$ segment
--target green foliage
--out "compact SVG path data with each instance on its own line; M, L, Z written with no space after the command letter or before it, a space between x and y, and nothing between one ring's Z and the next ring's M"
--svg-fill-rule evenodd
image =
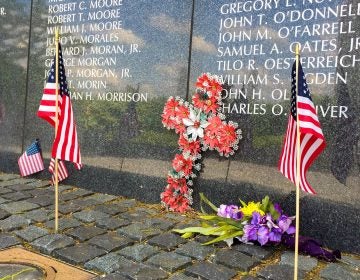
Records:
M182 238L190 238L196 233L208 236L218 236L202 245L209 245L217 242L224 241L230 246L234 237L241 236L243 233L242 229L244 225L240 222L227 218L221 217L217 215L201 215L200 218L207 222L203 222L201 227L190 227L183 229L175 229L172 231L182 234ZM206 213L203 209L202 204L203 203L207 204L216 214L218 208L212 203L206 197L203 193L200 193L201 203L201 208L203 213Z
M81 112L78 116L77 120L80 127L87 131L91 131L92 134L96 134L109 141L117 141L119 134L123 128L122 120L130 105L130 103L121 102L93 101L87 101L83 100L76 103ZM170 132L163 128L161 121L161 115L165 102L165 98L159 98L155 99L152 99L148 102L134 104L138 121L140 134L136 137L130 140L129 143L148 144L160 146L175 147L177 146L177 136L172 132ZM136 92L135 88L128 86L126 89L127 92Z
M281 135L285 132L288 118L283 115L277 116L272 114L270 109L265 115L251 115L251 126L253 130L253 136L276 135ZM290 105L288 101L285 101L279 104L283 106L285 112L287 112ZM274 104L270 103L266 105L269 109Z
M160 146L171 147L177 147L177 139L178 137L174 132L165 130L164 132L149 131L145 131L141 134L135 138L130 141L133 143L143 143Z
M209 245L217 242L224 241L231 239L231 240L236 237L240 236L244 233L243 232L242 230L234 231L230 231L230 229L226 229L226 231L229 233L226 233L214 239L203 244L204 245ZM232 244L232 241L231 242Z
M148 131L156 131L158 132L164 130L161 120L161 116L166 100L166 98L154 98L149 101L149 102L137 104L137 108L138 116L141 128L141 130Z
M80 106L82 112L79 116L79 120L81 124L86 130L93 129L100 129L106 126L115 126L118 124L123 112L125 111L125 104L121 103L99 102L83 102L76 103Z
M270 205L270 201L268 196L264 196L266 197L262 199L262 203L261 204L260 209L266 213L267 211L268 213L268 209Z
M207 204L214 212L217 212L217 208L214 204L209 201L203 193L200 193L200 201L201 211L204 213L206 213L203 208L203 202Z
M217 242L224 241L231 239L235 237L240 236L243 234L243 230L242 232L243 225L239 223L238 222L236 226L225 223L218 223L218 226L212 226L206 225L202 227L189 227L185 229L175 229L172 231L182 234L183 239L184 238L191 238L195 232L206 236L219 236L205 243L202 244L205 245L209 245ZM226 219L229 220L231 219Z
M263 136L255 136L253 142L253 146L256 148L267 148L275 146L281 146L283 141L284 136L282 135L265 135Z
M272 202L270 201L269 196L265 196L265 198L263 198L260 208L265 213L270 213L274 220L277 220L279 218L280 214L276 211L274 206Z

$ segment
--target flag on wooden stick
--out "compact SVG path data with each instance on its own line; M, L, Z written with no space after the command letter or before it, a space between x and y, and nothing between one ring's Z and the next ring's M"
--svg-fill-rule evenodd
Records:
M68 171L66 167L64 162L60 160L58 160L58 182L60 182L64 180L69 176ZM51 180L53 185L55 185L55 173L54 175L55 167L55 159L53 158L51 158L49 167L49 171L52 175L52 179Z
M59 44L59 64L58 66L59 70L58 77L59 85L56 85L55 72L55 62L53 62L49 73L48 78L38 112L38 116L49 122L53 126L55 126L56 110L56 88L59 88L58 101L58 114L59 118L58 127L52 150L52 158L54 158L73 162L78 170L82 168L80 149L77 136L76 125L72 108L71 100L68 90L60 42Z
M26 150L20 157L18 160L18 164L20 171L21 176L27 176L41 171L44 170L43 157L42 159L41 149L40 145L39 140L35 140Z
M317 116L316 109L312 101L311 95L306 82L305 76L300 63L299 63L298 86L298 94L296 91L296 63L294 63L292 70L292 84L291 107L291 111L288 120L288 124L284 143L279 162L278 168L283 175L295 184L296 182L296 167L297 155L296 151L297 131L297 113L298 115L300 134L300 187L303 191L314 194L316 193L306 179L306 173L312 163L323 150L326 146L320 123Z

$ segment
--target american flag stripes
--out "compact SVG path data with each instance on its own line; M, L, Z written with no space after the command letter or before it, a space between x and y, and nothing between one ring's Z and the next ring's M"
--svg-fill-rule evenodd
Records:
M315 107L312 101L310 92L308 88L303 70L299 61L298 88L298 95L296 92L296 63L294 63L292 70L292 84L291 107L291 113L288 118L288 125L283 147L278 166L281 173L287 178L295 184L296 182L296 164L297 154L296 150L297 134L297 114L298 114L300 133L300 187L303 191L314 194L316 193L306 179L306 173L312 163L325 148L325 141L317 115Z
M59 71L58 76L59 85L58 104L59 119L57 132L52 149L52 157L58 159L74 162L76 168L79 169L82 167L81 161L80 148L78 142L76 127L71 101L68 90L60 42L59 44L59 60L58 67ZM56 110L56 86L55 71L55 58L54 61L49 72L48 78L38 112L38 116L49 122L53 126L55 126Z
M56 108L56 83L55 72L56 70L55 59L54 57L48 76L47 82L43 91L43 95L40 104L37 115L50 123L55 128ZM59 109L62 102L62 97L63 93L68 94L67 82L66 81L65 72L62 55L61 54L61 46L59 42L59 71L58 76L60 83L60 88L58 96L58 114L61 115L61 111Z
M38 140L35 140L26 150L20 157L18 160L18 163L20 171L21 176L27 176L41 171L44 170L43 158L42 157L41 151L40 144Z
M43 91L43 95L40 104L37 115L47 121L54 127L55 127L56 103L56 91L55 82L48 81ZM58 95L58 106L60 106L61 102L61 95ZM53 76L55 71L53 67L52 67L49 74L51 73Z
M66 167L64 162L60 160L58 160L58 182L62 181L68 177L68 171ZM49 167L49 171L52 175L52 181L51 179L53 186L55 183L55 176L54 172L55 168L55 159L53 158L51 158Z
M76 127L70 98L68 94L63 94L62 98L62 102L60 108L61 114L59 118L59 124L57 134L53 145L52 152L52 157L68 161L74 162L76 167L79 169L81 168L81 161L80 148L78 142Z

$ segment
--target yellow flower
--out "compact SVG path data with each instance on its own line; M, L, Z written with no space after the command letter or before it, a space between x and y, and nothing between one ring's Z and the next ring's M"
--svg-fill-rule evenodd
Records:
M256 203L252 201L247 204L246 206L246 204L241 208L241 212L245 215L243 216L252 216L252 213L256 211L262 215L266 214L260 209L261 202Z

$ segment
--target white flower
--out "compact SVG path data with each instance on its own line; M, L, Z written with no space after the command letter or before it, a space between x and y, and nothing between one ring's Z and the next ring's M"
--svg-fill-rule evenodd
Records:
M199 138L203 138L204 134L204 128L205 128L209 125L207 121L200 118L201 111L199 111L197 115L193 109L190 109L190 111L189 118L184 118L183 121L184 124L187 128L186 133L189 137L191 134L191 138L194 142L199 136Z

